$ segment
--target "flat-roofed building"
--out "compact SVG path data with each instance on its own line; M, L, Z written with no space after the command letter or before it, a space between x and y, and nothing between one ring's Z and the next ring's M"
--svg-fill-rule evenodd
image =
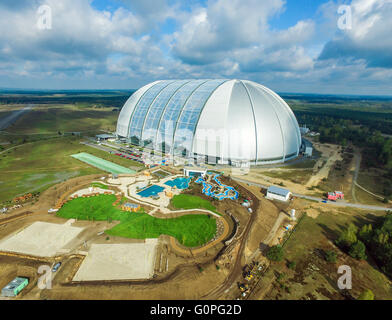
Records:
M18 295L28 284L29 282L28 278L18 277L17 277L14 279L8 284L3 288L1 292L2 296L10 297L14 297Z
M114 141L116 138L116 136L111 134L99 134L97 135L96 136L97 140L99 141L103 141L107 140L110 141Z
M292 193L288 190L283 188L280 188L275 186L271 186L267 188L267 193L266 197L269 199L274 199L282 201L288 201Z
M184 170L184 175L190 177L197 177L206 175L207 169L201 167L189 166L185 166L183 170Z

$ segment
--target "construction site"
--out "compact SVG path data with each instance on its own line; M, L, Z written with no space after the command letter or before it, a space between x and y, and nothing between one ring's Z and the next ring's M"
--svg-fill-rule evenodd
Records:
M291 218L286 214L295 203L276 204L265 199L261 189L237 182L226 176L220 176L217 181L217 174L211 172L206 180L215 183L215 189L223 194L229 189L228 197L221 199L205 191L205 187L194 178L185 186L181 170L166 166L162 169L152 168L136 174L96 175L70 179L54 186L43 192L38 199L8 213L0 221L0 270L3 287L13 276L28 277L29 283L16 298L60 299L75 298L101 298L105 299L130 298L128 289L132 287L132 299L150 299L204 299L242 296L243 292L236 283L249 278L243 277L243 266L257 260L261 266L268 262L262 259L262 248L278 242L282 236L281 223ZM175 231L162 231L158 237L148 238L149 234L134 236L114 232L123 223L127 223L126 218L104 217L67 216L67 207L79 201L100 201L106 197L114 197L113 208L121 215L132 215L134 211L124 210L126 204L134 203L135 210L160 221L183 218L204 216L215 225L211 238L201 235L204 243L195 245L183 239L189 235L176 235ZM41 290L37 285L39 278L37 268L41 265L48 265L51 269L58 261L62 265L53 274L52 288ZM186 197L197 197L210 203L212 207L181 208L173 200L177 194ZM160 186L166 190L146 196L145 190ZM249 272L256 271L249 267Z
M176 166L160 162L139 171L119 173L123 168L117 165L116 173L88 175L69 179L54 185L41 193L29 193L22 197L15 198L14 205L0 217L0 284L2 288L15 279L29 279L14 297L2 297L1 299L272 299L282 294L276 283L282 283L274 273L281 265L268 259L266 254L270 248L279 245L283 246L308 223L310 219L315 221L328 214L356 217L346 200L352 200L355 193L350 192L356 178L349 175L344 177L336 175L337 167L354 168L356 158L334 146L316 144L320 154L310 170L279 167L256 167L240 175L232 175L233 171L226 167L203 166L205 168ZM51 270L51 289L39 286L41 274L37 270L44 265ZM110 168L113 164L98 157L91 157L86 153L82 160L92 166ZM362 206L366 210L383 213L380 207ZM306 174L307 180L300 183L294 173ZM328 293L337 290L330 286ZM301 196L305 189L308 196ZM333 295L325 293L324 298ZM296 240L299 246L302 240Z

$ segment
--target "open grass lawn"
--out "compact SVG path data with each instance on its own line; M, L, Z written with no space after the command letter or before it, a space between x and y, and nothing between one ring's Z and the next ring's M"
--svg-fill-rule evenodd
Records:
M352 157L353 156L347 153L343 153L343 160L337 161L332 165L328 174L328 178L324 181L322 180L318 183L317 188L320 191L325 195L326 193L331 191L340 190L344 192L345 199L348 201L353 201L352 196L351 190L352 184L352 178L355 170L351 170Z
M118 118L118 111L112 111L112 108L100 108L86 107L79 105L65 104L67 105L38 105L26 115L18 119L15 124L8 128L7 131L19 134L28 134L32 133L37 134L56 134L58 131L63 132L81 132L90 131L93 133L102 130L115 130L116 123Z
M94 103L87 102L76 104L35 104L34 109L22 116L4 132L0 133L0 142L8 143L1 146L0 151L16 146L18 147L0 154L0 203L10 200L16 196L35 191L42 191L57 183L73 177L104 172L100 170L69 156L80 152L85 152L128 168L135 170L142 167L141 163L119 157L97 149L80 144L79 138L75 136L60 136L57 132L80 132L92 135L99 133L103 130L114 130L117 122L118 112L111 107L95 107ZM2 105L0 109L1 115L5 115L15 108L20 108L25 105Z
M10 142L10 146L19 144L23 141L30 142L54 137L58 136L58 132L64 133L79 132L83 134L94 135L98 133L102 133L102 130L109 131L114 131L116 126L119 112L111 107L96 107L90 103L80 103L78 104L36 104L32 110L23 115L4 132L0 133L0 142ZM5 106L0 106L0 115L15 108L12 104ZM19 109L25 105L18 105Z
M111 204L117 199L114 195L101 195L95 197L74 199L67 203L58 211L57 215L66 219L75 218L82 220L108 220L108 218L121 221L121 223L106 232L109 235L131 238L141 239L150 238L156 238L163 234L169 235L174 237L183 245L189 247L199 246L207 242L212 239L216 232L216 223L215 219L206 215L198 214L192 214L170 219L162 219L153 217L147 214L142 211L134 213L130 212L124 212Z
M292 164L288 164L287 166L283 166L282 168L293 169L312 169L314 166L316 162L316 160L310 159L305 159L305 160L297 162Z
M37 191L42 191L54 184L61 182L72 177L98 173L102 172L69 156L79 150L81 146L78 139L64 138L55 138L57 139L44 140L32 143L28 143L19 147L0 154L0 202L11 199L17 195Z
M300 184L304 184L308 181L312 174L312 170L308 169L302 169L288 170L284 167L283 168L272 171L262 171L261 173L266 176L273 178L285 180L288 180L294 183Z
M163 234L169 235L175 237L182 245L189 247L194 247L202 245L212 239L216 232L216 222L214 218L210 218L206 215L200 214L192 214L170 219L162 219L153 217L145 213L141 213L130 213L127 219L120 224L109 230L106 233L110 235L141 239L150 238L156 238Z
M101 130L114 130L118 116L118 111L112 111L112 107L102 108L95 108L91 105L75 104L67 104L63 105L35 105L34 109L20 117L14 124L7 128L7 132L0 135L0 140L11 144L2 146L1 151L22 143L24 139L26 143L15 148L0 154L0 203L22 194L37 191L43 191L52 185L73 177L104 172L69 156L80 152L87 152L93 155L131 169L136 170L143 166L139 163L128 159L124 159L100 150L80 144L80 140L76 137L71 136L65 137L58 135L58 131L63 132L87 132L91 134L97 133ZM4 106L1 110L3 115L10 110Z
M355 192L356 197L358 201L358 202L367 204L371 205L384 206L388 206L382 200L366 192L358 187L356 187Z
M87 220L106 221L109 217L113 220L122 220L126 218L128 214L127 212L123 211L112 205L116 200L116 195L101 195L93 197L85 198L80 198L74 199L66 203L57 213L57 215L63 218L69 219L73 218L81 220Z
M174 208L179 209L198 209L196 208L206 209L217 213L216 207L212 205L209 201L197 196L186 194L178 194L180 195L175 195L171 200L171 204Z
M362 166L358 176L358 184L365 188L369 191L381 197L385 197L384 192L385 185L389 182L385 176L385 170L377 169L367 169ZM356 190L357 198L360 202L379 205L384 205L381 199L370 194L364 191L357 187Z
M75 137L70 136L68 137L60 137L53 139L39 141L22 145L15 149L10 150L0 154L0 203L21 194L37 191L42 191L48 188L52 185L73 177L99 173L105 173L100 170L71 157L70 155L81 152L87 152L96 156L123 166L135 168L141 166L137 162L119 157L91 147L81 144L79 139Z
M377 267L369 256L367 261L357 261L344 253L332 244L338 237L343 227L352 222L358 226L370 222L373 216L366 212L349 209L341 209L338 214L325 212L320 214L315 218L305 216L284 246L285 256L285 262L273 263L270 272L285 273L285 278L279 282L269 294L268 299L302 299L306 297L313 299L345 299L337 285L338 276L337 270L340 265L349 265L352 270L352 289L349 294L356 299L363 290L372 289L376 299L392 299L391 282ZM333 249L338 255L336 263L327 263L320 252ZM294 261L296 265L295 271L287 268L287 261ZM288 291L283 288L290 287Z

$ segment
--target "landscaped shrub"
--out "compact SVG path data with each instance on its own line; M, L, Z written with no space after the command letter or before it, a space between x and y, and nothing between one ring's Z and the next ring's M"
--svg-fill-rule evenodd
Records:
M326 261L332 263L336 263L337 257L337 253L333 250L329 250L325 252L325 257Z

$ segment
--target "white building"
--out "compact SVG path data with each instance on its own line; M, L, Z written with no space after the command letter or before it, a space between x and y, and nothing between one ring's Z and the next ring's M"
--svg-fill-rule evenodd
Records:
M307 125L302 126L304 127L299 127L301 135L305 135L305 134L309 133L310 129L305 126Z
M313 148L310 146L306 146L305 150L304 155L310 157L312 156L312 152Z
M206 174L207 170L207 169L202 168L198 167L187 166L183 169L184 171L184 175L190 177L195 177L202 176L202 177Z
M112 142L116 140L116 136L111 134L98 134L97 136L96 134L97 141L103 141L108 140L106 141Z
M120 113L117 124L116 135L121 138L125 138L134 145L179 157L195 159L200 158L204 163L236 165L243 162L246 166L270 163L281 163L297 157L301 143L301 135L297 120L291 109L279 95L266 87L252 81L235 79L205 79L189 80L161 80L146 85L139 89L127 100Z
M268 186L266 198L273 200L273 199L283 201L288 201L292 193L289 190L281 188L274 186L270 186L269 188Z
M310 157L312 156L313 148L312 143L306 139L302 139L301 152L302 152L304 156Z

